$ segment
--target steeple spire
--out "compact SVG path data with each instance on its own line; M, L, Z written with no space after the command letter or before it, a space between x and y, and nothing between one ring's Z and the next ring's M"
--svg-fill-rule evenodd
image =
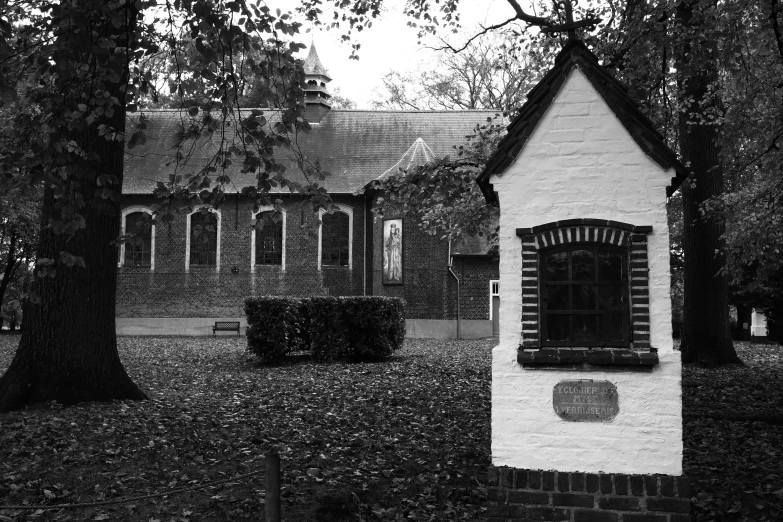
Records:
M327 82L331 80L326 69L323 65L320 60L313 41L311 44L308 55L304 63L304 71L307 76L318 76L324 78Z
M320 61L313 41L306 59L303 66L305 75L305 84L303 88L305 92L305 117L311 123L320 123L321 119L326 115L331 108L331 104L330 100L331 96L327 89L327 85L331 80L327 70Z

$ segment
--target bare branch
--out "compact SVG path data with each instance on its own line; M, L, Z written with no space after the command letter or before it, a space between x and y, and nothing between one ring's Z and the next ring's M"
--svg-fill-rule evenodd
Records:
M475 40L480 37L485 35L491 31L499 29L519 19L518 17L513 17L501 23L485 27L481 26L482 30L471 37L467 41L464 45L458 48L453 47L441 38L441 40L444 44L444 46L439 48L431 48L437 51L450 50L455 53L458 53L465 50Z
M515 16L504 21L490 26L480 26L481 30L468 39L462 46L458 47L453 46L441 38L439 39L445 44L441 47L431 48L437 51L449 50L455 53L462 52L472 44L476 39L481 37L492 31L503 28L512 23L518 21L526 23L529 26L538 26L544 33L567 32L571 34L577 29L595 26L603 20L597 16L591 15L584 19L579 21L563 23L555 23L556 19L531 15L527 13L522 9L517 0L506 0L516 12Z

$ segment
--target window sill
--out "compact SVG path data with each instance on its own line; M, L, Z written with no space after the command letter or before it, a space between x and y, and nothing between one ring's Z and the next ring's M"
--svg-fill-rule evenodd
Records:
M519 349L517 361L523 368L534 369L578 370L595 371L651 371L659 362L657 351L638 351L629 349L585 348L544 348L536 350Z

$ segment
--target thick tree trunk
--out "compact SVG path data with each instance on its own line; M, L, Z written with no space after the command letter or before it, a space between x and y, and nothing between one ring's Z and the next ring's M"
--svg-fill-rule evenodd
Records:
M2 280L0 280L0 308L4 301L4 297L11 279L13 276L17 266L16 259L16 235L12 233L10 238L5 269L4 268Z
M34 290L40 298L40 304L26 303L24 316L25 326L18 350L9 368L0 380L0 413L19 408L26 403L55 400L66 405L84 401L104 401L124 399L146 399L145 395L128 376L120 360L117 349L115 325L115 304L117 269L117 247L110 243L118 238L120 227L119 197L104 199L96 195L99 188L95 173L116 175L119 183L109 187L121 195L124 148L123 140L110 141L99 136L94 125L74 136L85 151L97 154L95 162L78 165L78 171L72 171L71 180L76 183L74 190L87 204L79 210L86 222L86 229L80 230L71 238L66 234L54 234L51 228L42 227L37 258L59 259L61 251L83 257L87 268L58 266L55 277L37 278ZM105 89L121 101L112 118L102 121L123 132L125 128L125 110L124 93L119 86L127 81L127 63L124 63L126 74L120 83L106 82ZM42 223L46 226L49 217L59 212L52 190L48 190L44 197ZM63 87L71 101L79 99L84 86L75 83ZM129 25L117 29L121 42L127 34L133 34L135 12ZM94 21L99 28L113 25L105 20ZM118 60L125 55L116 54Z
M692 174L682 186L684 227L683 232L684 266L684 320L681 344L682 362L696 362L710 366L740 362L733 347L728 309L728 280L723 270L722 236L726 225L718 215L701 216L700 207L705 200L723 193L723 175L720 163L717 126L708 123L708 115L718 104L708 89L717 83L718 77L714 54L714 41L704 35L700 26L701 15L695 13L694 7L699 0L683 1L677 9L677 19L691 34L683 39L678 60L680 99L687 107L687 112L680 112L680 145L683 158L690 163Z
M68 251L84 258L87 267L59 268L55 277L46 277L38 279L35 289L41 304L28 303L25 309L25 327L19 347L10 367L0 380L0 412L19 408L26 403L55 400L66 405L88 400L101 401L120 399L145 399L144 395L127 375L118 355L115 328L115 308L117 248L110 243L119 235L118 203L104 205L91 203L86 213L87 229L79 232L70 242L63 234L57 235L46 229L42 230L38 258L57 258L59 251ZM44 201L44 213L53 206L53 199L49 194ZM119 156L121 169L122 151L102 155L107 159ZM94 191L95 185L88 183L85 190Z

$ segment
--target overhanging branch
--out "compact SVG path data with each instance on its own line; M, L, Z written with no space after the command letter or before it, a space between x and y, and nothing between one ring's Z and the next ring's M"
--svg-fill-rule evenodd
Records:
M470 38L461 47L455 47L441 39L444 45L433 49L438 51L447 50L457 53L464 51L472 42L490 32L504 27L514 22L520 21L531 26L539 27L541 31L545 33L566 32L571 32L577 29L594 26L600 23L602 19L594 15L590 15L585 19L573 22L561 23L556 23L556 19L531 15L527 13L522 9L517 0L506 0L515 12L515 16L499 23L484 27Z

